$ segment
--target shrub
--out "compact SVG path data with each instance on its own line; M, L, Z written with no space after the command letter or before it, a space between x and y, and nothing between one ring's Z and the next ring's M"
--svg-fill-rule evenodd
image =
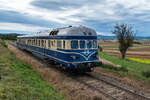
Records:
M149 78L150 78L150 70L146 70L148 71L144 71L142 74L144 77Z
M137 44L143 44L139 42L139 41L135 41L132 43Z
M120 70L124 72L128 72L128 69L125 67L120 67Z
M7 48L7 46L4 40L3 40L1 41L0 42L0 43L3 47Z
M100 46L98 46L98 49L101 53L103 50L104 49Z

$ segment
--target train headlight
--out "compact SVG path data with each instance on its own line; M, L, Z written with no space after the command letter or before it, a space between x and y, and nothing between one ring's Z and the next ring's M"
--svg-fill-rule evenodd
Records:
M80 58L76 56L71 56L72 59L74 60Z

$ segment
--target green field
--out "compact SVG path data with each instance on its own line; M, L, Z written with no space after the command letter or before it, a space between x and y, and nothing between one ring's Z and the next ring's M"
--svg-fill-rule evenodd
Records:
M150 81L150 64L145 64L134 61L128 60L129 59L123 60L117 57L103 53L99 53L99 56L104 59L108 60L114 63L115 64L123 66L120 68L114 68L114 67L110 65L105 65L104 63L101 67L107 70L111 71L127 76L143 80L148 81Z
M48 84L43 80L42 79L38 73L32 70L31 65L28 64L24 62L19 61L12 52L9 51L4 41L0 41L0 79L0 100L63 100L64 98L58 93L54 90L53 86L52 86Z

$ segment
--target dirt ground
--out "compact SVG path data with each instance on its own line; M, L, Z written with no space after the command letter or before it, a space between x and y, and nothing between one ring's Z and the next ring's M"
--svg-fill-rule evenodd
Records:
M130 58L130 57L133 58L141 58L145 59L143 58L150 59L150 45L138 44L134 44L133 47L130 47L127 52L127 55L126 56ZM113 41L114 42L108 41L106 42L100 42L100 44L99 45L103 47L103 51L104 53L108 53L108 54L120 57L120 53L118 49L119 44L118 43Z
M150 49L149 51L139 50L140 51L136 50L138 51L134 50L128 50L126 56L129 58L144 58L142 59L146 58L144 59L150 59ZM120 55L120 51L116 50L103 50L104 53L106 53L120 57L121 53Z
M107 71L101 68L97 68L93 71L96 72L101 73L107 76L111 77L115 80L121 81L120 82L132 87L140 92L141 91L146 92L144 93L148 96L150 96L150 84L148 81L147 83L137 79L127 77L116 73L110 72Z

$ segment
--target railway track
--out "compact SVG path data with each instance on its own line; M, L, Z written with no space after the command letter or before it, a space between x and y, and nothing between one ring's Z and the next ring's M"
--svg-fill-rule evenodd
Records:
M101 75L103 74L99 75L93 73L91 73L87 75L95 80L91 83L89 84L96 84L92 87L95 87L101 89L101 91L105 91L105 94L110 95L110 97L111 97L116 100L150 100L150 97L144 95L144 93L140 92L135 91L137 90L129 89L128 86L121 84L118 83L113 80L108 79L108 76L105 76ZM102 84L104 85L99 85Z
M91 72L93 73L87 73L82 76L73 76L67 75L70 77L84 85L86 87L94 91L96 91L100 93L105 95L108 98L114 100L150 100L150 97L144 95L144 93L138 92L132 89L129 89L128 86L127 86L114 82L114 80L107 76L96 72ZM10 42L9 43L9 44L15 47L16 47L16 45Z

